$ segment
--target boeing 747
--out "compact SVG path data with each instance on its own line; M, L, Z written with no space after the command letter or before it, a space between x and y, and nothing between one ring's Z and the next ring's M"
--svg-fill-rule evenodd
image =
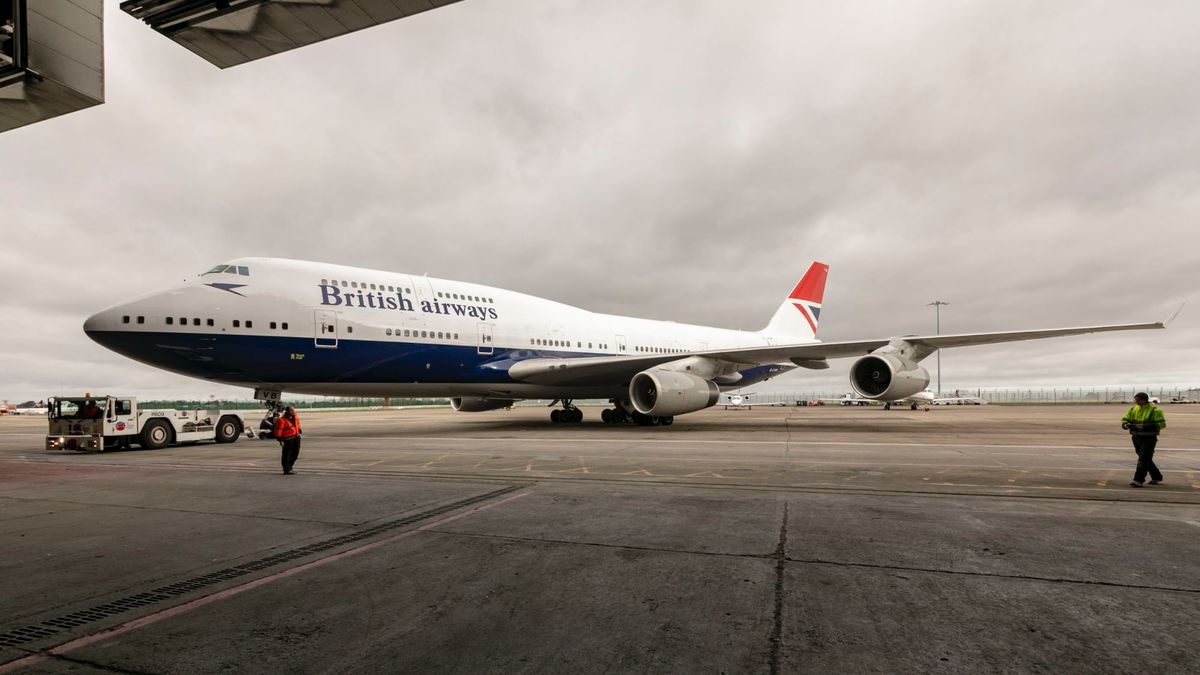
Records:
M1162 322L962 334L917 335L825 342L816 339L829 266L814 261L761 331L742 331L597 313L535 296L472 283L316 262L247 257L218 265L183 283L106 309L85 320L84 331L94 341L134 360L183 375L255 389L257 398L276 402L282 392L337 396L450 397L454 410L474 412L504 408L523 398L557 399L562 406L551 413L555 422L580 422L584 415L571 401L586 398L608 399L613 405L602 412L604 421L670 425L675 416L716 405L721 392L749 386L798 368L826 369L829 359L856 357L850 369L851 386L862 398L886 402L904 400L926 389L930 375L919 363L939 349L1113 331L1165 328Z

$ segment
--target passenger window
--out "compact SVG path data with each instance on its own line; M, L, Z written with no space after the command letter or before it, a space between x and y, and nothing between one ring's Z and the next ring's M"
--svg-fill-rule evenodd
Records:
M137 319L137 324L144 324L144 316L138 316Z
M269 323L269 328L273 330L276 329L277 326L276 322L273 321Z
M389 285L386 289L390 292L394 292L394 287Z
M166 317L165 321L166 325L173 325L174 319L173 317Z
M232 321L232 325L235 329L236 328L240 327L240 320L234 320Z
M288 324L287 322L283 322L281 326L282 328L282 330L288 330Z
M122 323L126 324L130 323L130 316L126 315L125 314L122 318Z
M458 333L454 333L453 335L453 339L456 340L460 339L459 338L459 334Z
M321 281L321 285L328 285L328 281L326 279L322 279Z
M214 319L210 318L209 317L206 321L207 326L211 327L214 326Z
M187 326L187 321L186 317L180 317L179 322L180 326L181 325Z
M334 286L338 286L338 281L336 280L331 280L330 283L330 285Z
M385 330L385 335L387 336L391 336L392 334L392 329L389 328Z
M405 329L404 332L404 337L410 337L410 331L407 329Z
M351 285L352 288L358 288L358 282L354 281L352 281L350 285Z
M247 320L246 323L246 327L248 328L252 328L252 320Z
M340 285L344 288L349 286L347 285L349 285L347 281L343 280Z
M353 331L353 326L348 326L346 330L347 330L347 333L352 333Z
M193 318L192 323L193 326L200 326L201 322L200 318Z
M441 298L443 297L443 293L441 292L437 292L437 297Z
M423 330L421 332L421 337L423 338L427 338L428 336L427 331Z
M440 339L444 339L443 336L443 332L438 332L437 334L437 338Z

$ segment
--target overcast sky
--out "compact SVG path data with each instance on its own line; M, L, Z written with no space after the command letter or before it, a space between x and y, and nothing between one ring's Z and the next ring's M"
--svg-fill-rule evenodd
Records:
M813 258L831 265L819 337L842 340L934 331L933 299L943 299L943 333L1158 320L1195 294L1200 264L1200 2L774 2L471 0L221 72L106 2L106 101L104 105L0 135L0 312L0 399L17 400L86 389L144 395L248 397L249 392L154 370L107 351L82 334L83 319L104 307L244 254L295 257L460 279L513 289L600 311L736 328L760 329ZM1190 306L1169 330L948 350L943 355L943 388L1040 385L1199 384L1200 306ZM846 390L847 360L820 374L805 370L777 381L781 390Z

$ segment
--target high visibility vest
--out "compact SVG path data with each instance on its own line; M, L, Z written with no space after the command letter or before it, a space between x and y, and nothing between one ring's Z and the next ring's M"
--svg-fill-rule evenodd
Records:
M1134 435L1155 435L1166 427L1165 416L1160 408L1152 404L1148 404L1143 406L1135 405L1129 408L1121 422L1130 424L1151 422L1150 428L1141 431L1131 428L1130 432Z
M283 416L281 416L276 420L273 431L274 435L277 439L289 439L300 435L301 431L300 424L297 417L294 421Z

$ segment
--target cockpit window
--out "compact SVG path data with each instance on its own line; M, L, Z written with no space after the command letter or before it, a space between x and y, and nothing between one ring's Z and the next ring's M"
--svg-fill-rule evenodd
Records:
M249 268L247 266L221 265L215 266L202 274L201 276L220 273L231 274L242 276L250 276Z

